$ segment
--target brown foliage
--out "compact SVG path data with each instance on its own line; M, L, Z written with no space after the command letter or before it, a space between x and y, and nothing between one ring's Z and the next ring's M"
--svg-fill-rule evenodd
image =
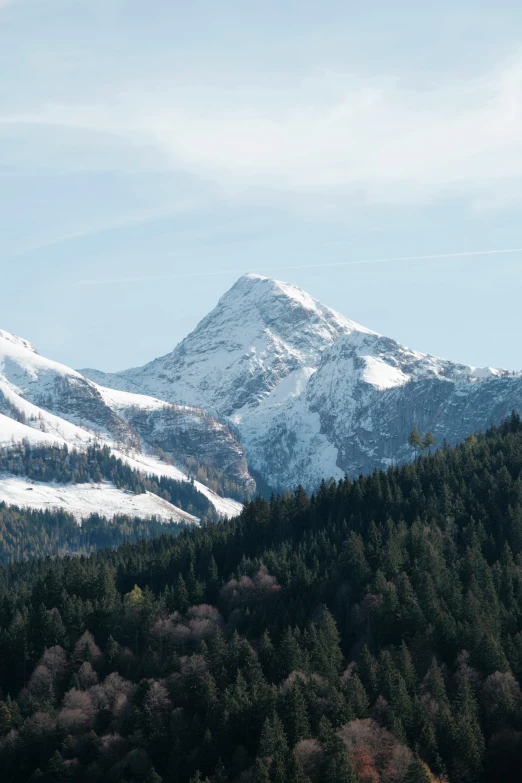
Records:
M396 783L404 779L412 759L412 753L386 730L382 728L372 719L350 721L338 730L339 735L346 744L349 754L354 760L358 777L361 783Z
M62 703L62 709L58 717L58 727L67 734L75 734L87 731L91 729L94 722L96 711L92 700L89 694L73 688L65 694Z
M95 671L94 671L90 662L84 662L81 666L77 674L80 684L83 690L87 690L98 683L98 676Z
M263 565L253 577L243 576L238 580L234 579L230 580L221 590L221 597L227 604L230 610L235 609L260 600L265 600L271 594L275 594L282 590L275 577L269 574L267 568Z

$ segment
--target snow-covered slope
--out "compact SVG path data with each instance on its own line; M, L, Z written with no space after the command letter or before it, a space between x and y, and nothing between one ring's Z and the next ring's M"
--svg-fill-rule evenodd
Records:
M111 376L85 370L88 377L113 388L150 394L169 401L201 406L231 424L239 434L250 464L272 488L292 487L300 482L311 488L328 476L356 475L412 457L406 441L414 424L423 431L432 430L438 441L456 442L471 432L496 423L514 409L522 411L522 378L500 369L476 368L416 352L358 325L314 300L295 286L254 275L241 277L197 328L169 354L141 367Z
M169 476L181 480L189 480L183 466L190 459L205 467L217 469L246 492L252 491L255 485L248 472L244 451L237 438L227 426L217 421L200 409L174 405L144 396L123 393L101 388L78 372L41 356L29 342L4 331L0 331L0 446L8 447L23 440L36 445L65 445L82 450L92 443L106 444L119 457L144 473ZM207 496L220 515L239 513L242 504L227 498L221 498L199 481L196 488ZM128 506L128 501L121 492L122 514ZM0 501L5 490L0 483Z
M252 467L272 486L293 486L298 473L303 484L312 488L324 477L354 476L409 459L413 456L406 441L414 424L423 432L432 431L440 445L444 440L452 444L463 439L470 433L497 423L514 409L522 412L522 377L502 370L480 369L443 360L410 350L391 339L377 335L356 333L343 337L323 354L321 362L301 394L280 405L261 406L242 422L242 435Z
M132 492L122 490L107 482L88 484L73 484L65 485L54 483L44 484L5 474L0 474L0 499L7 504L25 508L51 510L59 508L71 514L79 521L95 514L109 518L119 515L149 519L153 517L164 522L172 521L187 524L197 524L197 518L185 512L163 499L149 492L137 495Z

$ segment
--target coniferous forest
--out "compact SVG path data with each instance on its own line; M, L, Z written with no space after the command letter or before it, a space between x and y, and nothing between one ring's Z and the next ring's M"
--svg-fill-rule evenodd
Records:
M248 503L239 518L84 556L31 560L0 568L0 771L8 783L72 781L216 783L315 783L419 783L436 780L454 783L505 783L519 779L522 755L522 422L515 414L498 428L470 438L458 448L445 447L412 463L351 481L325 482L311 498L302 490Z
M124 543L148 539L168 534L176 535L186 526L182 523L164 522L154 519L140 519L124 516L118 516L109 520L96 514L82 520L81 526L72 515L62 510L31 510L8 506L0 502L0 565L51 555L86 554L103 548L116 547Z

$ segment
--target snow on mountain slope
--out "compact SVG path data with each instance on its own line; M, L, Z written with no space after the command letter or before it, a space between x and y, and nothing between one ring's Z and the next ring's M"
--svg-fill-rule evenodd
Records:
M179 480L189 480L182 467L188 459L196 460L200 465L218 469L248 493L256 487L248 472L244 450L230 430L200 409L172 405L146 396L121 393L99 387L76 371L42 357L29 342L0 330L0 445L7 446L25 440L30 443L67 445L81 450L94 443L109 446L115 454L141 472L175 477ZM242 506L236 501L220 497L199 481L197 487L210 501L221 515L238 513ZM180 469L156 458L159 450L171 460L179 464Z
M114 438L128 439L130 435L121 421L104 402L96 385L74 370L41 356L31 344L2 330L0 336L0 381L5 396L7 390L23 400L20 404L31 403L36 407L58 415L60 419L67 421L75 425L82 425Z
M255 483L249 474L244 450L237 438L226 425L213 418L200 408L169 404L151 397L98 387L105 402L128 425L137 436L142 444L154 449L159 449L170 457L183 463L192 460L211 468L217 469L227 478L243 489L245 493L254 493Z
M497 423L514 409L522 411L522 377L500 370L486 372L410 350L391 339L377 335L355 333L341 337L324 355L302 394L289 400L284 405L261 406L242 423L242 436L252 468L258 471L270 485L275 487L292 486L299 472L301 482L312 489L324 477L342 477L346 472L353 477L413 457L406 440L414 424L423 432L433 431L438 443L462 441L469 433Z
M149 519L153 517L165 522L173 521L188 524L198 524L198 519L150 492L138 495L118 488L107 482L100 483L63 485L54 483L46 484L27 480L6 474L0 474L0 500L8 504L24 508L50 510L59 508L71 514L79 521L88 517L92 514L98 514L109 519L119 515Z
M230 416L244 406L252 408L276 389L290 374L305 370L309 373L316 366L323 351L344 334L369 331L333 311L293 285L250 274L240 278L220 300L217 306L173 352L142 367L110 376L85 369L85 374L104 386L148 394L173 402L198 406L222 416Z
M159 477L163 476L171 478L177 481L187 481L187 475L181 470L175 466L165 462L154 456L141 453L136 453L132 454L119 452L117 449L112 449L115 456L121 459L134 469L145 474ZM194 487L209 500L219 515L231 517L237 516L243 508L243 504L231 498L223 497L219 496L204 484L194 479Z
M63 438L51 435L38 429L35 429L25 424L10 418L2 413L0 413L0 447L8 447L12 444L26 441L33 445L66 445L66 441Z
M406 439L414 424L424 432L431 429L439 441L457 442L471 432L498 422L513 409L522 411L522 376L490 368L476 368L416 352L365 328L332 311L295 286L254 275L240 278L196 329L169 354L144 365L112 376L85 370L88 376L107 386L149 394L174 402L203 406L231 424L238 433L251 466L274 488L295 487L299 482L313 489L323 477L358 474L411 458Z

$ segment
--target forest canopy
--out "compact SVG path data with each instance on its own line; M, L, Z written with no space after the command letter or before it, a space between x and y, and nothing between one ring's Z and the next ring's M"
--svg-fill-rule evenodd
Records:
M238 518L89 555L11 564L0 569L0 765L5 781L148 781L276 783L382 783L432 781L501 783L518 779L522 755L522 426L515 413L507 422L454 448L444 447L409 464L353 480L325 481L312 497L302 490L248 503Z

